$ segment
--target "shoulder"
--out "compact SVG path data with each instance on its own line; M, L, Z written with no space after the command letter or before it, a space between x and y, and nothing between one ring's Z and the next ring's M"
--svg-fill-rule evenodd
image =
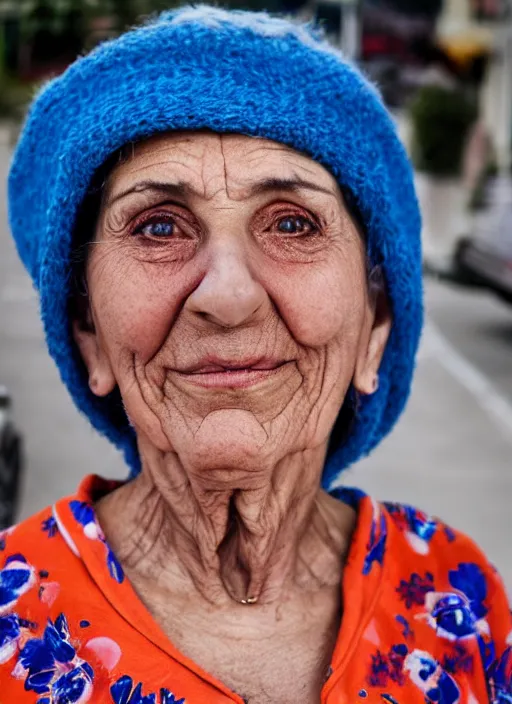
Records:
M409 562L425 566L429 564L435 570L451 570L456 564L465 563L473 563L492 576L496 576L496 571L475 541L465 534L453 528L441 520L429 514L422 510L406 504L386 502L379 504L387 518L390 534L389 547L392 552L400 553L401 560L405 565Z
M387 561L389 586L407 610L418 608L441 639L455 643L462 643L477 637L483 666L490 689L512 693L512 619L507 592L498 572L475 542L470 537L452 528L442 521L408 505L384 502L381 507L388 521L388 550Z
M420 570L447 583L451 588L463 591L480 590L482 599L494 602L499 593L506 597L506 591L496 569L473 539L436 518L417 508L405 504L385 503L380 504L387 519L389 533L388 546L391 567L397 566L398 570L405 573L407 569Z
M477 548L465 535L455 530L439 519L420 509L407 504L387 502L380 503L380 505L388 519L388 524L394 540L400 547L413 555L425 556L434 554L437 548L443 548L438 555L450 553L461 547L463 543L472 548Z

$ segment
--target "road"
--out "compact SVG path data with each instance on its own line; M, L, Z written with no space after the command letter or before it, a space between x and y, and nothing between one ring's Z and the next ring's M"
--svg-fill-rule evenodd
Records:
M439 282L426 281L428 321L419 358L415 384L408 409L393 435L370 457L345 474L344 482L361 486L379 498L406 501L420 506L470 534L499 568L512 595L512 404L512 310L488 294L457 290ZM9 387L15 399L15 416L26 437L27 469L23 486L21 518L73 491L84 474L94 472L121 478L126 474L119 456L104 440L97 436L74 408L45 349L38 314L37 298L19 263L6 226L5 202L0 198L0 382ZM3 192L9 156L7 146L0 143L0 192Z

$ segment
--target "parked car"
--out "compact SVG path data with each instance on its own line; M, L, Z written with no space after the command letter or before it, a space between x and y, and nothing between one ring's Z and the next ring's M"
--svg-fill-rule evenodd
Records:
M484 287L493 291L508 303L512 304L512 181L500 178L495 180L490 190L488 205L477 222L474 235L461 241L456 256L457 275L466 283Z
M491 290L508 303L512 304L512 240L510 247L504 247L496 244L483 242L475 239L467 239L460 243L457 257L458 273L469 284L487 288Z
M0 387L0 529L6 528L13 524L18 504L20 481L23 465L22 437L16 427L12 417L12 402L9 394L4 387Z

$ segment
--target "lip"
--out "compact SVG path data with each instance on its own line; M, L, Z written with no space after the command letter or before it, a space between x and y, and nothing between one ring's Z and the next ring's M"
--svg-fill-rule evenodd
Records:
M192 384L208 388L246 388L262 382L279 373L286 364L286 360L275 360L264 358L230 361L209 357L187 368L174 371Z

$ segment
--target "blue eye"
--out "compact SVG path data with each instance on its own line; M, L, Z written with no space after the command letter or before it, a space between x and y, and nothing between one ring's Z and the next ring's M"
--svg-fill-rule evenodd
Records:
M137 229L137 234L141 234L145 236L157 238L167 238L173 236L175 232L175 226L174 222L167 220L154 220L156 221L146 223Z
M289 235L306 235L316 233L316 227L312 221L302 216L286 216L288 217L282 218L278 221L277 228L281 233Z

